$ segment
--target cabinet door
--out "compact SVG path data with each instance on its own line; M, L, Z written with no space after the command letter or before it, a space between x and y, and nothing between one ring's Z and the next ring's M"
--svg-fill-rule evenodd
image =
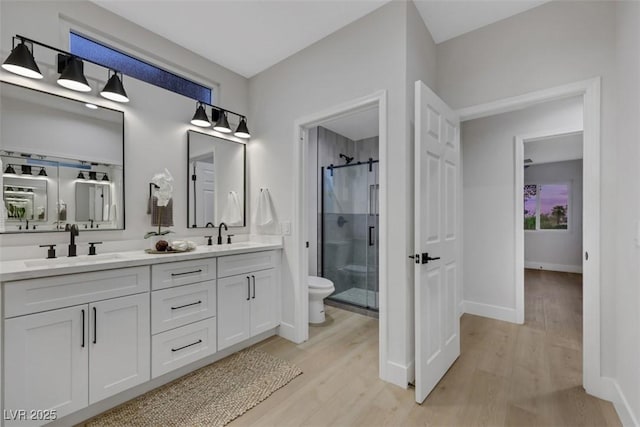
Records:
M88 353L89 345L87 333L88 317L88 305L82 305L41 313L28 315L5 320L4 409L7 410L56 409L58 418L88 406ZM6 425L12 424L6 420Z
M240 275L219 279L218 282L218 351L240 342L250 337L250 292L252 284L249 275Z
M90 386L89 397L89 403L91 404L149 380L150 376L150 331L149 294L146 293L97 302L89 305L91 322L89 326L90 332L89 382Z
M252 272L250 276L252 282L251 291L251 336L255 335L273 328L278 324L277 319L277 297L276 274L274 269Z

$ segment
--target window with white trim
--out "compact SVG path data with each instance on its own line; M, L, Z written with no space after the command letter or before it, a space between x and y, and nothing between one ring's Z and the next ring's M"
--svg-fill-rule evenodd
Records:
M567 230L569 226L570 192L570 184L566 183L555 183L553 184L528 184L524 186L524 229L529 231L550 230Z

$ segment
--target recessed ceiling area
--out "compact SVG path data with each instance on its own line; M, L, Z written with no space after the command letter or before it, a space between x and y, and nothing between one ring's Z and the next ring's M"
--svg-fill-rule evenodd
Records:
M358 141L379 135L378 112L378 108L374 107L366 110L356 112L321 124L321 126L347 138L353 141Z
M391 0L221 0L213 1L191 0L166 0L162 1L134 0L121 1L105 0L90 0L98 5L220 65L248 78L253 76L377 9ZM549 0L483 0L443 1L416 0L415 4L434 39L438 43L522 12L542 4Z
M524 148L524 158L533 160L527 164L536 164L549 163L579 159L583 159L583 131L569 134L561 135L530 141L525 141Z

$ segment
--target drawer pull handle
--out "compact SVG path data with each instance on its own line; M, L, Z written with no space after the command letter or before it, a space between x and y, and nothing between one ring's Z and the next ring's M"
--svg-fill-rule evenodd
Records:
M175 310L191 306L200 304L203 302L199 300L199 301L184 305L171 307L172 310Z
M198 270L191 271L179 273L171 273L171 275L172 277L185 275L190 274L201 273L202 271L202 269L198 269Z
M192 346L196 345L203 342L202 341L200 338L199 340L193 343L177 348L172 348L171 351L174 352L179 351Z

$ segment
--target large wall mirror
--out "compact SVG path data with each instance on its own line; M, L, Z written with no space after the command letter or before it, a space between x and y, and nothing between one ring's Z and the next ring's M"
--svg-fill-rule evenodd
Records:
M188 131L188 228L195 228L217 226L222 222L231 227L240 227L245 226L245 200L246 196L245 167L246 145L194 131Z
M3 82L0 85L0 155L2 174L0 181L4 204L0 208L0 229L1 233L52 231L64 230L67 223L77 223L81 229L107 230L124 229L124 113L56 95Z

